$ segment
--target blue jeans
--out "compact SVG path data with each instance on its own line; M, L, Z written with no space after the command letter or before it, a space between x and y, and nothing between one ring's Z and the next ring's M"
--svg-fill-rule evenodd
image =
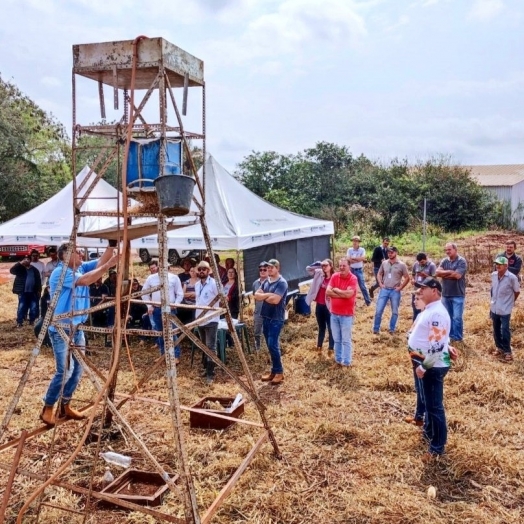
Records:
M55 358L56 372L49 385L45 398L45 406L52 406L56 403L60 396L64 374L66 374L66 378L62 395L62 402L65 404L70 401L80 381L83 371L82 365L78 361L74 355L71 355L68 369L68 346L67 342L63 340L59 333L55 331L49 331L51 341ZM75 346L80 346L82 351L84 351L85 345L85 340L84 333L80 330L76 330L74 338L74 342Z
M398 318L398 313L401 296L401 292L394 289L381 288L378 299L377 301L373 327L373 332L379 332L383 313L388 301L391 301L391 306L392 312L389 327L389 331L395 331Z
M334 341L335 361L340 364L347 366L351 365L352 361L352 336L353 316L348 316L338 315L331 313L331 328Z
M352 274L356 276L357 278L360 289L366 304L367 305L371 304L371 299L367 290L364 277L363 269L361 268L350 268Z
M281 358L280 342L279 338L284 322L279 320L275 320L267 318L263 318L263 332L270 355L272 363L271 373L276 374L281 374L284 372Z
M510 314L506 315L498 315L491 312L490 315L492 320L493 328L493 334L496 347L500 350L507 354L511 354L511 343L510 320Z
M442 296L442 302L448 313L451 320L450 339L454 341L463 341L463 314L465 298L460 296L446 297Z
M449 369L448 367L435 367L428 369L420 381L422 384L422 389L421 391L426 410L425 414L426 418L423 430L424 437L429 441L429 453L441 455L443 453L447 440L447 428L445 412L443 401L443 393L444 379Z
M23 324L23 323L27 316L28 311L29 313L29 321L32 323L38 318L39 314L39 298L37 294L33 292L25 292L18 295L19 299L17 313L17 324Z
M317 346L318 348L322 347L324 341L326 329L327 327L328 333L328 349L334 349L334 342L332 334L330 319L330 314L329 310L325 304L316 304L315 310L315 314L319 330L317 341Z
M153 325L155 330L159 331L163 331L163 325L161 309L160 307L154 307L153 314ZM164 339L162 335L157 338L157 342L159 346L160 355L164 355L165 349ZM181 351L180 346L176 344L177 340L177 336L172 336L175 343L174 354L175 358L180 358ZM172 314L176 314L176 309L172 309L171 312ZM176 326L173 327L176 328Z

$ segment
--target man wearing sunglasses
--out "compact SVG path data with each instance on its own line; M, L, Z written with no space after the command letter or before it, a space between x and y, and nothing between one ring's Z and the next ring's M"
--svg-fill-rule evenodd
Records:
M261 377L262 381L270 382L275 385L282 383L284 379L284 372L281 359L280 340L280 335L285 319L285 310L288 287L287 281L280 275L280 264L278 260L274 259L270 259L267 264L268 266L268 279L264 281L261 287L254 295L255 300L262 302L261 315L263 319L263 331L267 346L271 357L272 367L271 371Z
M261 347L261 340L263 332L263 319L261 315L262 306L263 302L255 300L254 321L254 327L255 349L257 351L259 351ZM268 276L268 263L264 261L259 264L259 278L253 282L252 289L254 295L261 287L263 283L267 280Z
M83 252L75 249L71 254L62 287L58 288L63 268L65 257L69 248L69 244L62 244L58 250L59 264L53 271L49 279L50 291L50 297L59 292L58 301L54 310L55 315L69 313L73 315L58 322L69 335L75 326L73 341L75 346L79 347L83 351L85 347L85 339L83 331L79 328L82 323L86 322L88 315L75 313L90 308L89 285L95 282L107 271L112 267L118 264L118 255L114 253L113 247L108 247L99 259L83 263ZM56 421L54 410L54 406L61 396L59 416L71 419L84 419L84 415L70 407L70 401L81 379L83 368L74 355L71 357L68 370L69 344L60 334L54 326L50 326L49 331L55 359L56 372L49 385L45 398L45 404L40 417L43 422L50 426L54 426ZM64 374L66 374L65 382L62 388Z
M207 306L216 307L218 304L218 289L215 279L210 276L211 269L209 263L205 261L200 261L197 267L197 275L198 279L195 285L195 302L197 306ZM217 336L219 315L213 315L214 311L198 309L195 312L195 319L205 320L198 326L200 340L208 347L210 351L216 354ZM215 363L205 355L206 379L206 383L211 384L214 379L214 374Z

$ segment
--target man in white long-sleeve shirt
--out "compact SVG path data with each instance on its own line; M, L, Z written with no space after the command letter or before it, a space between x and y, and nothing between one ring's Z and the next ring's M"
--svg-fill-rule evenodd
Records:
M163 331L162 314L160 305L161 301L161 292L159 288L158 290L143 294L144 300L154 302L159 304L148 305L148 313L152 316L153 322L153 328L158 331ZM182 286L178 276L168 272L168 298L170 304L178 304L182 302L184 295ZM158 270L158 261L152 260L149 265L152 274L147 278L143 286L143 291L147 291L161 285L160 277ZM164 340L161 335L158 339L158 343L161 355L164 355ZM180 360L180 346L176 345L175 350L175 363L178 364ZM172 307L171 313L176 315L176 308Z
M210 306L214 307L218 306L218 290L216 280L210 276L211 267L206 261L200 261L197 267L197 271L198 279L195 285L195 297L197 306ZM212 352L216 354L217 336L218 324L219 318L217 314L213 315L213 311L211 309L201 316L201 322L198 327L200 339ZM214 371L215 365L213 361L206 356L204 362L206 369L206 384L212 384L214 377ZM198 319L205 310L197 309L194 317ZM206 321L202 319L209 317ZM216 296L217 300L213 301Z

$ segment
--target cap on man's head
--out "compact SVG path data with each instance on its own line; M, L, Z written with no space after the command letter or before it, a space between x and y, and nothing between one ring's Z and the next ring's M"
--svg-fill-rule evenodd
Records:
M270 259L267 263L268 266L280 267L280 262L276 259Z
M500 265L506 265L508 264L508 260L507 258L503 256L498 256L494 261L495 264Z
M260 262L258 266L259 268L263 267L267 267L268 266L268 262L264 261L263 261L261 262Z
M391 251L397 253L398 253L398 251L397 247L393 246L387 248L387 251Z
M361 240L359 236L357 235L356 235L352 237L352 241L356 241L360 242Z
M428 277L421 282L419 282L415 283L415 287L420 288L427 287L432 289L436 289L440 292L442 292L442 286L440 282L434 278L430 277Z

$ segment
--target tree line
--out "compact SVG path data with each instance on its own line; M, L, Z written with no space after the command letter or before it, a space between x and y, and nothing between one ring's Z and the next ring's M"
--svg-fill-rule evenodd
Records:
M348 147L320 141L316 146L295 154L285 155L271 151L251 153L238 164L235 175L246 187L261 197L279 206L300 214L333 220L338 232L350 227L355 232L368 232L374 235L398 235L410 230L419 229L423 219L424 202L426 198L427 222L446 231L455 232L470 229L482 229L498 223L501 205L492 195L475 181L467 168L455 165L447 157L437 157L411 165L407 159L401 160L395 159L387 163L374 161L362 155L354 157Z

